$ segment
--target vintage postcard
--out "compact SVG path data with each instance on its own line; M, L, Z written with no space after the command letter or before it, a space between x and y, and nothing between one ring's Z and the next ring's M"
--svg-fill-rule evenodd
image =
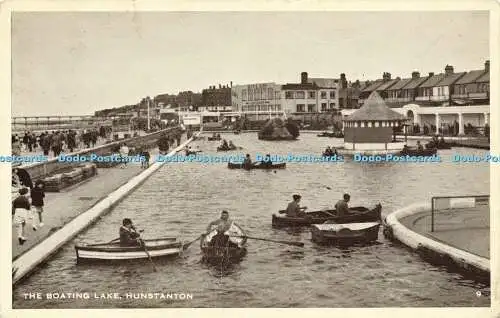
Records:
M495 257L494 217L500 160L498 149L498 3L493 1L455 7L435 4L406 7L396 2L375 2L371 5L297 2L269 3L180 3L170 6L144 1L90 3L85 1L25 3L14 1L2 4L2 24L8 47L5 51L6 85L2 121L5 141L0 156L0 167L4 175L3 239L11 241L3 251L2 277L13 281L2 288L2 302L7 318L46 314L48 309L160 309L143 314L168 314L173 308L295 308L287 316L319 309L318 317L352 307L368 310L347 315L370 315L371 308L404 307L404 312L387 311L386 315L417 314L425 309L428 315L442 315L438 308L461 307L443 315L471 317L491 315L495 312ZM206 312L181 311L185 315L206 316ZM240 312L220 311L222 315L236 316Z

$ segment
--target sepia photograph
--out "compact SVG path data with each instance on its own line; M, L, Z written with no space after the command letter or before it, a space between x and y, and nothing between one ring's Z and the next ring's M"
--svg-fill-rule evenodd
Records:
M500 153L490 152L490 125L495 122L490 113L490 23L491 11L387 11L20 11L11 13L11 153L0 153L0 165L11 166L12 309L218 308L296 308L491 307L490 250L490 166L500 163Z

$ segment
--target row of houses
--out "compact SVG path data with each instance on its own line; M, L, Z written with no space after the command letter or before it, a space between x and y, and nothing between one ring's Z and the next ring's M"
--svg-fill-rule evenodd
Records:
M444 69L444 73L435 74L431 72L426 76L422 76L416 71L412 72L411 77L402 79L401 78L391 79L391 73L384 73L382 79L378 79L372 82L365 83L361 90L359 97L360 106L372 92L377 91L390 107L400 107L406 104L414 102L422 106L441 106L489 104L490 88L490 61L484 62L484 69L465 72L454 72L454 67L450 65L446 65Z
M307 72L300 73L300 81L295 83L278 84L273 82L238 85L229 84L225 85L211 86L199 93L187 91L174 95L164 94L154 97L152 105L154 109L150 109L150 116L159 116L160 108L168 106L184 111L192 110L222 112L232 111L236 112L278 114L284 113L297 114L334 113L343 109L355 109L361 107L370 94L376 90L389 107L397 108L412 103L422 106L450 106L489 105L490 89L490 61L485 61L483 69L455 73L453 65L446 65L443 73L435 74L431 71L427 76L423 76L417 71L413 71L408 78L391 78L390 72L383 72L382 78L371 81L348 81L344 73L337 78L310 78ZM130 112L138 111L138 115L142 117L147 113L146 106L141 103L138 108Z

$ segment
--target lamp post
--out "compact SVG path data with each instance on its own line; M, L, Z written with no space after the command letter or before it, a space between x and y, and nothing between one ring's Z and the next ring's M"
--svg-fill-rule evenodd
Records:
M150 102L151 100L149 96L145 99L147 99L147 127L149 133L150 130Z

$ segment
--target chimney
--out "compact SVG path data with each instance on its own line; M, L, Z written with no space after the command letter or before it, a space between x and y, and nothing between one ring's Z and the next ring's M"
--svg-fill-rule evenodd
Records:
M220 83L219 85L219 89L222 88Z
M454 70L453 66L447 65L446 64L445 71L445 75L448 75L446 76L453 74Z
M301 84L306 84L308 80L308 73L306 72L302 72L301 75Z
M490 60L488 60L484 63L485 69L486 70L484 71L489 72L490 68Z
M383 80L386 81L390 80L391 78L391 74L387 72L384 72L383 75Z
M413 71L415 72L411 72L413 73L411 74L413 79L418 78L420 77L420 73L417 71Z
M429 72L429 77L430 77L434 76L434 72Z
M341 73L340 76L340 87L344 89L348 87L346 78L345 73Z
M232 88L233 84L232 80L230 83L230 87Z

